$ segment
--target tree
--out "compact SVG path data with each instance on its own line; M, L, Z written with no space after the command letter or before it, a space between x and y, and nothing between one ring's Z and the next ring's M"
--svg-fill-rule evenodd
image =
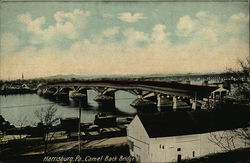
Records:
M18 122L17 120L18 125L20 128L21 129L19 133L19 138L22 139L23 137L22 138L23 134L22 129L27 125L28 121L26 115L25 117L19 118Z
M244 128L243 128L236 130L238 129L233 130L233 133L246 143L246 145L250 146L250 127L249 126Z
M44 149L44 153L46 154L48 152L47 141L51 140L54 135L50 135L50 138L48 134L50 128L59 121L60 117L56 115L57 110L58 109L53 106L55 105L52 105L47 108L42 108L38 110L35 110L34 114L39 120L41 125L42 123L43 127L43 133Z
M246 146L249 146L250 144L250 128L248 127L244 127L246 128L241 128L235 129L219 132L214 133L212 132L209 137L208 140L213 143L217 145L222 151L226 152L237 149L238 148L237 144L241 143L240 142Z
M246 58L246 60L245 61L241 60L238 60L238 62L240 66L240 71L235 71L231 70L231 72L233 73L235 80L236 78L236 83L234 95L238 99L245 99L248 101L248 105L250 105L250 58ZM239 130L233 130L233 133L244 140L246 143L246 144L250 145L250 122L249 122L247 127L245 127Z
M234 150L236 148L235 145L235 140L237 136L232 130L228 130L230 131L224 131L220 133L221 132L215 133L210 133L210 135L208 139L211 142L215 144L219 147L225 152L232 150Z
M234 81L233 85L234 87L234 91L232 95L237 101L242 102L242 100L247 100L248 104L244 104L242 105L247 105L249 110L250 100L250 58L246 58L245 62L242 60L238 60L239 65L241 70L237 70L229 69L228 73L232 75L234 79ZM233 130L223 132L223 133L218 135L211 133L209 139L210 141L214 143L222 149L222 150L227 151L235 149L235 142L236 138L240 140L244 143L249 146L250 144L250 122L249 121L244 127L236 129L231 129Z
M232 95L237 99L244 99L248 100L249 103L250 99L250 58L246 58L246 60L245 61L241 60L238 60L239 66L240 66L240 70L236 71L238 70L229 69L229 73L231 73L234 78L234 84L235 90Z

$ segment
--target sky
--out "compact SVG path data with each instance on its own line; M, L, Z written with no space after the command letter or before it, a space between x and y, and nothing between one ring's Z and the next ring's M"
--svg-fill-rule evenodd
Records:
M63 74L94 75L169 74L224 72L229 68L238 69L238 59L245 60L249 55L249 6L247 2L2 2L0 8L1 17L0 28L1 43L0 50L0 79L19 79L23 73L25 78L32 78Z

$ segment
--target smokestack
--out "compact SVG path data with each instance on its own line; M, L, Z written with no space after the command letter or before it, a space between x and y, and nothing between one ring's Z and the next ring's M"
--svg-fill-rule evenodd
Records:
M230 91L231 89L231 81L230 80L227 80L223 81L223 86L222 87Z

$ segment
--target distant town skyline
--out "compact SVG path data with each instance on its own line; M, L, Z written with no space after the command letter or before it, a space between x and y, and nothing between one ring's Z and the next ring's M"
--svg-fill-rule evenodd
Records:
M249 2L105 2L1 2L1 34L0 79L17 79L22 77L22 72L25 78L32 78L57 75L58 74L101 75L131 75L152 74L199 73L222 72L230 68L237 69L237 60L243 60L249 57Z

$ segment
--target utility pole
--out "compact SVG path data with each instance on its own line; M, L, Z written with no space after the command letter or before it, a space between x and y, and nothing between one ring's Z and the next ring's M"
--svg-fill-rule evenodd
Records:
M73 96L72 98L77 101L79 102L79 115L78 130L78 151L80 155L81 152L81 111L82 101L81 100L83 99L83 95L79 93L78 94Z

